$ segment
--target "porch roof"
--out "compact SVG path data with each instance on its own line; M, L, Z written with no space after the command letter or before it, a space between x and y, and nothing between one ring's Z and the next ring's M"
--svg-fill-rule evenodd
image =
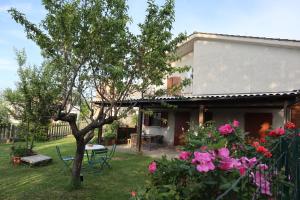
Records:
M164 96L151 98L129 99L119 103L125 107L134 104L137 106L158 106L164 104L162 103L167 103L176 105L180 105L187 106L185 105L193 106L201 104L209 106L222 105L230 105L234 106L233 103L237 105L241 105L248 106L246 105L261 106L277 106L281 107L284 103L288 102L288 104L293 104L300 101L300 90L292 90L294 91L272 92L245 93L218 94L213 94L193 95L171 96ZM102 102L94 102L99 104Z

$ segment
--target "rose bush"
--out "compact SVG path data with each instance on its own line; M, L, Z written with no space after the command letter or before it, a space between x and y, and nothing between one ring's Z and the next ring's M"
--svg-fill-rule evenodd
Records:
M269 164L276 151L272 149L278 142L281 137L289 138L298 136L294 131L295 125L290 122L286 123L285 128L278 128L269 131L267 135L262 138L258 138L254 141L248 139L247 134L241 131L238 121L234 120L232 123L228 123L217 127L211 122L199 127L191 128L187 134L186 139L186 144L176 158L169 160L165 157L159 160L151 162L148 169L151 179L149 185L136 193L133 199L153 199L157 200L164 199L215 199L224 192L232 187L232 191L228 193L225 199L251 199L256 190L261 194L260 199L272 199L272 184L285 179L281 177L282 171L269 172ZM233 186L237 179L243 176L247 180L238 185Z

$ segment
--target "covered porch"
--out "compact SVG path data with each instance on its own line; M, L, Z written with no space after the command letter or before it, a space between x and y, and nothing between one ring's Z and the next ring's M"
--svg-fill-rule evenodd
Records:
M144 135L159 135L163 136L163 142L166 147L179 146L184 144L184 136L187 130L192 126L202 124L208 121L213 121L218 125L234 120L240 121L240 126L244 131L249 132L251 137L257 137L271 127L280 127L287 121L292 121L300 128L300 123L297 123L300 118L298 102L299 102L299 91L294 91L290 92L273 93L237 94L213 95L169 97L162 97L154 99L142 99L138 100L139 111L137 131L138 137L136 146L138 151L142 151L142 139ZM147 114L146 110L151 110L152 114Z

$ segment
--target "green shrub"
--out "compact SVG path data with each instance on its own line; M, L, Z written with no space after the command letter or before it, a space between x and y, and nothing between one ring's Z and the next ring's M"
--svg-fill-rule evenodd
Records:
M11 149L11 155L13 156L20 157L29 156L33 154L33 151L32 150L27 148L26 146L19 145L17 146L12 146Z
M270 131L268 135L260 140L249 143L247 136L239 127L239 121L225 124L217 128L214 123L210 122L200 126L191 128L186 136L186 144L183 148L178 157L170 160L165 157L150 163L149 168L150 181L145 187L134 194L131 199L142 200L166 200L170 199L187 200L196 200L200 199L211 200L215 199L226 191L229 191L223 199L233 199L246 200L251 199L257 190L259 199L273 199L273 186L280 185L293 185L286 181L285 171L284 167L278 167L275 172L271 170L274 166L268 164L274 163L276 156L271 154L271 147L278 143L281 139L290 139L297 136L295 130L279 128ZM240 179L244 181L235 182ZM273 150L272 153L277 154Z

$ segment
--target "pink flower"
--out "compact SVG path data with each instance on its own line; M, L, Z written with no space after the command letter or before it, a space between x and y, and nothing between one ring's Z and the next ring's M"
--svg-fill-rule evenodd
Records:
M226 124L221 126L220 126L218 130L219 130L220 134L225 136L231 134L234 130L230 124Z
M255 165L257 161L256 157L254 157L248 160L248 164L250 168L254 166Z
M235 120L233 120L233 127L235 127L235 128L239 127L240 123L239 121Z
M196 168L198 170L196 171L203 172L207 172L211 170L214 170L215 168L214 164L212 162L208 162L205 164L198 164Z
M148 169L150 173L154 173L156 171L157 167L157 165L155 161L154 161L150 163L148 167Z
M249 168L253 167L256 163L257 161L258 160L254 157L250 159L249 159L246 157L241 157L239 160L240 165L237 165L236 167L239 171L241 176L245 175L246 174L246 170Z
M268 168L269 167L265 164L260 164L256 166L261 170L267 170Z
M181 153L180 151L179 158L181 160L188 160L191 154L191 153L186 151L182 151Z
M258 187L261 193L264 194L271 196L273 194L270 191L270 182L265 178L264 174L262 174L259 172L255 172L255 174L252 172L250 176L254 179L253 180L254 184Z
M236 159L228 157L226 157L224 158L220 161L219 168L226 171L229 170L236 168L241 164Z
M240 167L239 170L240 175L243 176L246 174L246 168L244 167Z
M193 164L197 164L197 165L196 169L200 172L207 172L215 169L215 166L213 162L214 157L210 153L194 152L194 159L192 161Z
M224 148L226 147L218 149L218 155L221 159L226 158L228 158L230 153L228 149L229 148Z
M250 159L249 159L246 157L242 157L238 160L240 160L241 164L247 168L251 168L252 167L256 164L257 160L256 157L254 157Z
M237 159L229 157L227 157L223 158L221 161L220 159L220 163L219 168L223 170L239 169L242 167L242 164L239 159Z

